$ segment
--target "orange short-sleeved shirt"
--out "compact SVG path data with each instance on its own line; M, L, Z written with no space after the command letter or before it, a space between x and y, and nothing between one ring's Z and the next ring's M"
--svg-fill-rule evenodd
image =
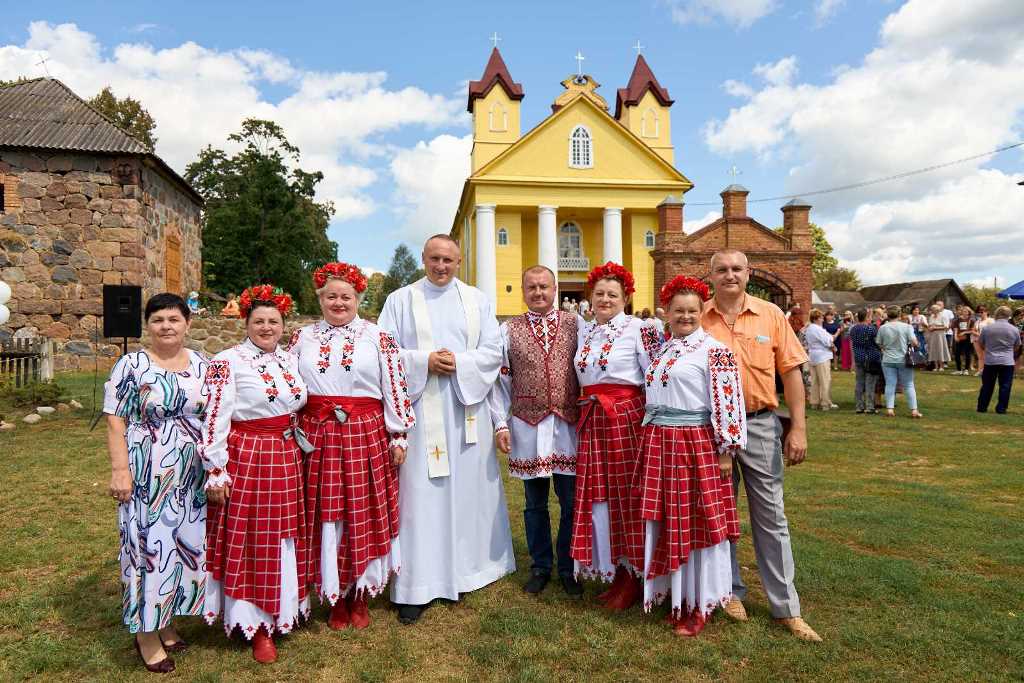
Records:
M778 402L775 383L775 372L782 374L808 361L807 355L781 310L774 304L750 295L745 295L744 306L737 318L733 330L729 328L723 316L717 309L713 298L705 303L702 322L703 329L731 349L739 361L742 385L747 413L767 408L778 408Z

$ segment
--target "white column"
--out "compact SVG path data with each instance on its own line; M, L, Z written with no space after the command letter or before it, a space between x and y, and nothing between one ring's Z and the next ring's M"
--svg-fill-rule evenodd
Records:
M492 305L496 307L496 261L495 204L479 204L475 206L476 216L476 287L483 291L488 297Z
M557 279L558 269L558 248L556 206L540 205L538 209L538 264L546 267L555 273Z
M622 208L611 208L604 208L603 219L603 252L602 257L605 262L610 261L623 265L622 232Z

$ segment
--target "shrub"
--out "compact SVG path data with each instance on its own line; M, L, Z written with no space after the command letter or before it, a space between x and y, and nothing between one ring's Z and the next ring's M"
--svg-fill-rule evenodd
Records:
M0 398L11 403L16 407L34 407L44 405L55 405L65 399L65 389L58 382L51 382L31 382L17 389L11 382L0 384Z

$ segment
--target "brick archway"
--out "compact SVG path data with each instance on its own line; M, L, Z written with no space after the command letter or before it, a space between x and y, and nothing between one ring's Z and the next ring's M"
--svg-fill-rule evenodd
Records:
M793 287L787 282L774 273L763 268L751 267L747 290L748 292L774 303L784 311L794 302L793 293ZM701 279L710 286L710 272L706 272Z

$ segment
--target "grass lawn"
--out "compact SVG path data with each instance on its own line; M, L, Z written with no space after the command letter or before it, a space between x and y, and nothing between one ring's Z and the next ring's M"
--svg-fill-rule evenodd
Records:
M820 645L802 643L772 624L760 586L746 523L741 548L751 621L739 625L718 614L697 641L676 638L656 614L609 614L595 605L593 585L582 602L568 599L554 582L537 600L521 592L529 566L522 525L522 485L506 479L519 572L454 604L435 604L415 628L399 625L385 598L371 604L374 624L366 631L331 632L325 625L325 609L316 609L312 624L279 641L280 662L263 668L252 661L247 645L193 619L177 622L192 648L178 659L177 680L539 681L556 680L818 680L833 679L988 680L1024 678L1024 380L1018 379L1010 416L974 413L977 378L917 374L923 421L910 421L901 395L898 420L852 413L852 376L841 372L833 384L840 411L811 414L809 461L787 472L787 505L804 615L826 640ZM120 620L115 505L106 493L110 470L101 426L89 433L87 415L58 415L32 427L22 423L0 437L0 680L155 680L142 669ZM89 409L92 391L89 375L60 378Z

